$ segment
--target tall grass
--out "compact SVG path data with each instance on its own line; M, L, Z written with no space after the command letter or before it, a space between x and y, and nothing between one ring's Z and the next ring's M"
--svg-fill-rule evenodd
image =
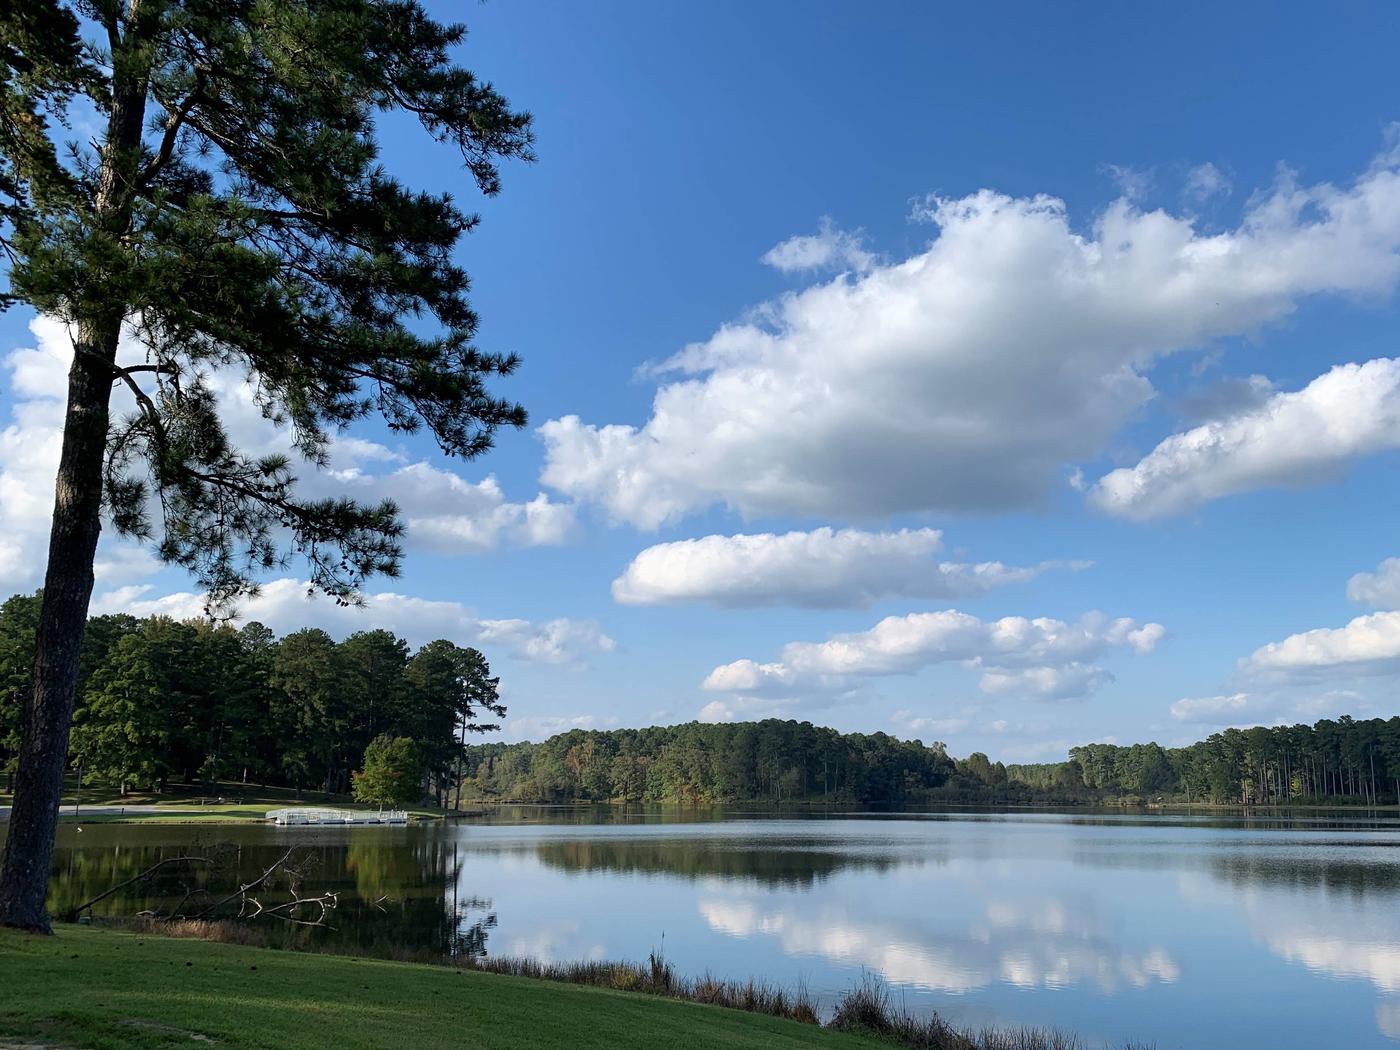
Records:
M1052 1028L1005 1028L961 1029L951 1025L936 1014L921 1017L891 1008L887 989L877 978L867 975L840 999L825 1026L834 1030L870 1035L898 1046L922 1050L1089 1050L1078 1037ZM1136 1050L1132 1044L1125 1044L1123 1050Z
M891 1006L887 989L879 979L869 974L841 997L826 1020L803 984L792 990L761 980L732 981L706 973L694 978L681 976L659 950L651 952L645 964L623 961L547 962L523 957L437 956L402 950L386 956L400 961L426 962L461 969L651 995L756 1013L868 1036L911 1050L1090 1050L1078 1037L1049 1028L956 1028L937 1015L919 1016ZM228 921L165 920L142 918L126 926L150 934L262 947L274 944L263 928ZM341 955L362 955L351 947L299 945L292 950ZM1148 1050L1144 1047L1124 1043L1122 1050Z

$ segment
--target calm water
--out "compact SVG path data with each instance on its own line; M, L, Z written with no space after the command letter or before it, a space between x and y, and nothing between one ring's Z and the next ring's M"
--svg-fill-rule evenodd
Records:
M305 888L342 890L335 931L307 930L295 935L339 939L373 950L399 946L564 960L609 957L639 959L658 946L681 970L804 984L828 1002L868 970L883 975L897 1001L969 1024L1055 1024L1094 1040L1144 1039L1161 1048L1400 1047L1400 822L1356 817L1271 819L1042 814L935 814L792 819L745 816L686 819L532 810L523 819L445 827L306 829L100 826L61 829L53 907L81 901L192 841L236 843L243 873L257 872L294 841L315 849L316 867ZM184 894L175 874L139 893L109 902L108 915L158 906Z

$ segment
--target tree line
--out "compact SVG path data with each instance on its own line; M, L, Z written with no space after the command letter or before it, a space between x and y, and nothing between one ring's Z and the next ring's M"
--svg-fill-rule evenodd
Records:
M1302 800L1372 804L1400 802L1400 717L1358 720L1346 715L1312 724L1227 729L1183 748L1163 748L1154 743L1123 746L1092 744L1071 749L1068 762L1008 767L1008 776L1038 787L1073 785L1104 795L1163 796L1189 801L1272 805Z
M700 805L750 801L818 801L899 804L929 799L939 793L980 795L987 788L965 765L949 757L943 744L901 740L883 733L849 734L803 722L772 719L748 723L716 724L695 722L672 726L602 731L573 730L539 743L485 743L466 747L464 798L530 802L599 801Z
M802 722L771 719L753 723L705 724L599 731L572 730L539 743L485 743L466 747L464 797L484 801L555 802L590 801L702 805L754 801L821 801L895 805L925 802L1080 803L1117 800L1266 804L1310 802L1379 804L1400 800L1400 717L1359 721L1347 716L1307 725L1225 730L1184 748L1165 748L1155 743L1127 745L1093 744L1072 748L1066 762L1004 765L977 751L960 760L948 756L944 743L901 740L883 733L847 734Z
M401 752L407 740L412 759L397 765L416 770L419 797L430 794L441 803L458 776L465 733L497 728L476 718L504 713L488 663L480 652L438 639L415 650L388 630L359 631L339 643L321 629L307 628L279 637L257 621L235 628L225 624L116 614L91 617L82 644L78 693L68 761L88 779L158 791L170 783L233 781L346 793L366 759ZM19 751L20 710L30 690L40 595L16 595L0 606L0 768L11 774ZM371 778L384 776L380 762L369 762ZM367 800L380 801L373 791L360 791ZM382 801L404 801L411 791Z

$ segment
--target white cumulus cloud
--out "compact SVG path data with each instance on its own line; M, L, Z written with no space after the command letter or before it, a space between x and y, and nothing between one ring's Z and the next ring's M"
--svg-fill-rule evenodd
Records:
M710 723L731 722L742 720L751 721L773 718L791 717L797 702L794 698L769 698L757 696L732 696L712 701L704 705L696 716L698 721Z
M972 723L972 719L969 714L963 713L940 716L931 716L919 715L909 709L898 709L891 716L891 721L903 735L929 734L948 735L964 732Z
M1114 648L1150 653L1167 634L1163 625L1091 614L1074 623L1048 618L1007 617L989 622L955 609L887 617L866 631L836 635L824 642L792 642L784 647L781 660L762 664L746 658L714 668L701 685L708 691L754 695L795 696L852 688L854 679L913 673L934 664L955 663L980 672L983 692L1061 699L1083 696L1113 679L1110 673L1092 663Z
M942 547L941 532L928 528L879 533L826 527L806 532L716 535L655 545L640 552L611 586L614 598L622 604L647 605L706 602L725 607L750 607L782 604L821 608L862 607L886 598L955 599L978 595L1003 585L1028 580L1059 562L1030 567L1009 567L1000 562L966 563L939 561L933 557Z
M1183 512L1215 499L1261 488L1313 484L1334 478L1359 457L1400 446L1400 359L1379 359L1335 367L1299 391L1273 394L1259 407L1170 436L1135 466L1113 470L1090 490L1090 503L1105 512L1142 520Z
M874 255L865 249L860 235L843 231L836 227L829 218L823 218L818 234L794 236L778 244L761 257L762 262L784 273L832 269L868 270L875 261Z
M523 740L543 740L555 735L568 732L576 729L591 730L600 727L600 721L597 716L589 714L572 716L535 715L510 718L502 726L501 739L512 741ZM607 723L612 724L614 718Z
M750 516L869 515L932 510L1000 511L1038 505L1064 477L1065 465L1097 458L1120 428L1155 393L1146 373L1161 356L1243 333L1288 316L1308 295L1389 293L1400 271L1400 150L1385 152L1349 186L1301 185L1288 174L1254 198L1237 227L1207 234L1191 218L1118 200L1090 224L1072 222L1062 202L1048 196L1016 198L986 190L958 199L935 199L924 209L940 231L924 252L787 293L674 356L644 425L596 425L571 415L542 426L548 457L540 479L554 490L601 505L612 518L649 529L718 503Z
M1048 699L1070 699L1086 696L1114 680L1113 676L1101 667L1076 662L1061 667L1045 666L1014 670L988 670L981 677L980 688L991 695L1009 695L1032 696Z
M1348 582L1346 592L1348 599L1358 604L1379 608L1400 608L1400 558L1391 557L1381 562L1373 572L1364 572L1353 575Z
M1234 725L1245 721L1260 706L1247 692L1198 698L1184 698L1173 703L1170 708L1171 717L1178 721L1214 725Z
M1400 611L1383 611L1355 618L1340 628L1319 628L1294 634L1278 642L1270 643L1258 649L1241 663L1241 670L1247 674L1261 674L1310 676L1328 673L1359 675L1393 674L1400 671Z
M548 664L575 664L614 649L616 644L595 622L560 618L539 623L518 619L481 619L457 602L425 599L387 591L365 593L363 607L345 607L323 597L309 595L306 581L286 578L268 582L257 596L240 603L240 620L260 621L279 635L306 627L319 627L339 638L360 630L387 628L415 645L439 638L482 649L489 656L498 650L518 659ZM178 619L201 618L204 614L204 596L194 592L180 592L152 597L150 585L140 584L105 592L94 597L93 614L124 612L139 616L162 615Z
M494 476L474 483L420 460L386 474L357 476L345 482L344 490L363 498L392 498L400 508L411 544L444 554L486 552L506 544L517 546L548 546L564 544L572 535L575 523L574 507L553 502L542 492L526 503L508 501Z
M1215 197L1229 194L1232 187L1232 181L1228 175L1213 163L1207 162L1194 167L1188 171L1183 185L1182 196L1187 202L1198 206Z

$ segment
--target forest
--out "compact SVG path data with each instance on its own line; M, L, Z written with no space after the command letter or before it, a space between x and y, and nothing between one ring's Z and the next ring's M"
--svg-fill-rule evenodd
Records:
M360 631L337 643L323 630L307 628L280 637L254 621L239 628L207 622L119 614L91 617L83 640L80 681L70 745L70 765L89 781L105 781L120 789L162 790L167 784L229 781L346 793L376 738L412 741L425 795L442 802L456 776L464 733L496 728L478 717L504 715L495 680L482 653L440 639L416 650L387 630ZM30 687L40 596L16 595L0 606L0 769L12 773L19 745L21 707Z
M1359 721L1345 716L1315 724L1226 730L1184 748L1164 748L1154 743L1125 746L1094 744L1073 748L1066 762L1007 766L980 753L954 760L940 742L902 741L884 734L848 734L793 721L688 725L605 731L574 730L537 744L477 744L466 747L464 798L541 802L585 800L691 804L755 801L801 801L899 805L923 802L1083 803L1168 801L1256 804L1309 802L1395 804L1400 788L1400 717Z
M1305 800L1338 803L1393 804L1400 800L1400 716L1360 720L1344 715L1336 719L1323 719L1310 726L1303 724L1226 729L1182 748L1162 748L1154 743L1126 746L1092 744L1071 748L1067 762L1008 767L1008 776L1043 790L1069 785L1103 796L1169 797L1173 800L1270 804Z
M847 734L801 722L772 719L747 723L690 723L672 726L600 731L573 730L539 743L469 745L466 750L464 798L551 802L579 800L695 804L760 800L777 802L826 799L865 802L899 803L923 798L950 783L958 768L941 744L902 741L883 733Z

